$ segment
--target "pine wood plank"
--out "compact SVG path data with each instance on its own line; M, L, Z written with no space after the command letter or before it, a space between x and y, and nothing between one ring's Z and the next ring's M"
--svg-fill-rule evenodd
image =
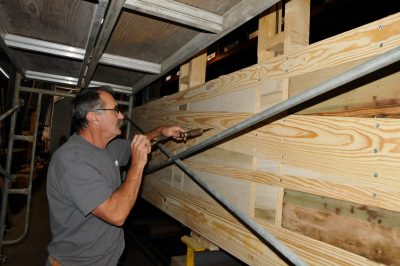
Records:
M258 73L259 67L255 65L243 69L230 74L221 76L214 80L208 82L203 85L171 95L162 98L151 102L146 105L145 108L166 109L171 110L171 106L177 106L211 98L228 93L230 93L251 87L254 87L258 85Z
M286 3L285 7L285 20L284 27L285 38L283 46L284 46L284 55L302 49L309 44L310 13L310 0L293 0Z
M246 112L257 113L257 107L256 103L258 99L257 87L250 87L239 91L236 91L222 95L214 96L216 97L211 98L190 103L189 106L189 111L196 112L210 112L214 111L237 112ZM245 101L242 99L246 99Z
M316 177L312 178L286 175L262 171L250 170L224 166L225 165L198 163L192 160L188 160L184 162L192 169L199 170L220 175L224 175L228 177L245 180L259 184L265 184L276 187L280 187L309 193L353 202L357 203L396 211L400 211L399 191L395 189L388 190L377 187L368 187L360 185L348 184L343 184L333 181L328 181L322 180Z
M398 26L400 18L400 13L395 14L346 32L310 45L299 51L269 59L264 63L260 63L260 80L262 83L272 79L280 79L286 77L291 77L340 64L371 57L378 55L395 48L400 44L400 29Z
M330 198L321 197L309 194L286 190L284 198L283 227L336 246L368 258L374 261L390 265L398 265L400 258L398 251L400 247L400 213L339 200Z
M278 258L246 229L241 226L238 222L221 207L211 201L199 200L196 196L174 189L169 189L155 183L151 186L145 185L142 196L173 217L188 226L214 243L250 265L286 265ZM261 225L290 247L311 265L379 265L365 258L327 244L275 226L261 221L262 220L255 220Z
M330 112L339 112L339 114L346 115L346 111L351 111L352 109L369 108L380 108L399 105L400 101L400 89L398 85L400 81L399 65L394 65L390 71L375 73L375 77L371 76L367 79L361 79L355 89L350 90L353 86L342 86L337 92L337 96L316 104L300 112L300 114L306 114ZM322 70L319 70L290 78L289 93L291 97L324 81L343 72L367 60L358 60L353 62L342 64Z
M398 164L400 157L398 145L399 128L397 119L346 118L342 117L290 116L236 138L223 143L219 147L229 150L235 151L265 159L287 164L297 168L296 176L306 176L312 173L319 173L321 178L346 184L352 184L359 183L367 187L374 187L392 189L400 189L400 182L398 175L400 168ZM174 116L169 113L162 113L147 110L147 120L154 118L180 124L189 124L193 127L213 127L213 130L202 136L187 142L184 146L189 147L226 128L231 127L249 116L242 113L196 113L174 112ZM300 170L304 168L304 173Z

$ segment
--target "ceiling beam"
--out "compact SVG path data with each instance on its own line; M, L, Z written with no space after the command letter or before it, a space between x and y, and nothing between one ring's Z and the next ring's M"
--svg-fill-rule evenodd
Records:
M35 39L11 34L5 34L4 41L7 46L10 47L44 53L63 57L76 59L83 60L85 54L85 50L81 48L45 41ZM155 74L159 74L161 71L161 65L156 63L110 54L104 53L99 62L99 63L118 67L128 69Z
M170 0L158 1L160 0L125 0L124 8L133 10L153 16L158 17L184 25L205 31L214 33L218 33L222 31L223 17L219 15L188 5L178 2Z
M24 76L29 79L39 80L46 81L54 83L58 83L76 86L79 78L58 75L40 72L28 70L24 72ZM126 94L131 94L132 90L132 88L130 87L118 85L116 84L106 83L98 81L91 81L89 85L88 84L89 87L102 86L108 86L112 88L115 92L118 92Z
M220 34L200 33L189 42L163 61L161 64L162 66L161 74L149 76L150 75L145 76L133 85L133 93L136 93L145 87L184 62L205 49L213 43L249 20L255 17L279 1L280 0L265 0L261 1L257 0L242 0L236 5L224 16L223 30Z
M99 34L97 36L96 43L93 49L86 48L85 60L87 56L89 56L89 60L83 63L79 76L78 85L82 88L87 88L92 78L96 68L103 54L106 45L112 33L113 29L122 10L125 0L112 0L109 5Z
M92 76L87 77L87 73L89 69L96 68L98 61L92 61L92 56L96 48L95 47L97 43L98 36L103 24L107 9L109 1L107 0L99 0L94 12L94 16L93 16L89 34L87 38L85 49L85 53L83 61L81 65L78 82L78 86L82 88L82 87L86 87L89 83Z
M159 74L161 71L161 65L156 63L141 60L132 58L109 54L104 53L101 58L100 61L101 64L109 65L139 71L154 74Z
M50 42L31 38L26 37L12 34L5 34L4 40L7 46L10 47L32 51L45 53L46 54L50 54L63 57L76 59L83 60L85 54L85 50L81 48Z

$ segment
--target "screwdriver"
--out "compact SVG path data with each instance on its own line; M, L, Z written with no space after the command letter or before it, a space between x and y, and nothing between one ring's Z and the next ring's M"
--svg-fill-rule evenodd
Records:
M200 136L204 133L214 128L201 129L203 128L195 128L197 129L193 129L180 133L180 138L183 139L184 143L186 143L186 140ZM153 146L160 142L161 142L169 138L170 137L163 136L159 136L161 137L157 137L151 140L151 145Z

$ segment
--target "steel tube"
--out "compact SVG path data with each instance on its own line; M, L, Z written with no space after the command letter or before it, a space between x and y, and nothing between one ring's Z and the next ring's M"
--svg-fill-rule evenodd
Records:
M5 227L6 211L8 203L8 191L10 184L10 180L6 179L5 178L2 193L2 198L0 216L0 255L3 255L2 251L4 243L4 235ZM5 170L10 173L12 161L12 157L14 140L14 136L17 116L17 113L14 112L11 117L11 120L9 132L9 137L7 149L7 157ZM16 73L15 88L13 102L13 106L17 106L19 102L19 86L21 79L21 75L18 73Z
M271 107L249 118L244 120L236 125L221 132L213 136L208 139L193 146L188 149L170 157L170 158L146 170L145 174L151 173L171 164L177 159L186 158L200 150L202 150L212 146L212 145L254 125L283 112L291 108L330 91L340 86L366 75L400 60L400 46L389 51L355 67L352 69L330 79L301 93Z
M28 231L31 206L32 190L32 184L35 160L36 149L37 139L38 128L39 124L41 109L42 94L40 92L37 99L35 117L34 131L32 147L30 163L29 179L29 183L27 189L27 199L26 208L25 223L23 231L20 236L15 239L9 240L3 240L3 245L8 245L12 244L17 243L23 239L26 235Z
M86 49L85 58L81 68L78 82L78 86L85 88L89 85L98 64L105 49L107 43L112 33L112 31L122 10L125 0L115 0L113 1L100 1L99 5L104 3L106 4L106 8L101 11L97 19L105 18L100 28L93 28L91 34L91 38L94 37L93 45L88 45ZM107 6L108 2L109 2L108 8Z
M90 29L90 32L88 36L85 48L85 53L83 61L81 65L79 76L78 80L77 85L81 87L86 87L89 85L91 77L89 77L89 80L85 80L86 75L89 67L91 63L91 59L93 55L95 48L97 38L101 29L103 20L104 20L109 2L108 0L99 0L95 10L92 22ZM98 61L92 64L97 65Z
M60 92L49 90L40 89L25 87L21 86L20 89L20 91L34 93L39 93L43 94L56 96L71 97L75 97L76 95L74 94L62 92Z
M16 111L16 110L21 106L17 105L15 106L0 116L0 121L1 121Z
M241 223L263 242L281 256L295 265L309 265L301 259L290 249L283 244L277 239L258 224L247 214L243 212L238 208L230 203L226 198L215 190L210 187L206 182L179 159L178 159L173 162L197 184L208 194L214 199L223 207L229 212ZM170 158L174 155L166 149L163 144L157 143L158 148L165 154ZM143 133L144 131L141 127L129 119L130 122Z

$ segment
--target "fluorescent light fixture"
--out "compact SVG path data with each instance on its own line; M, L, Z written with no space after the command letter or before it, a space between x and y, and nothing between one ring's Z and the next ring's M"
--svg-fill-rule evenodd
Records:
M3 73L4 76L8 79L9 79L9 77L7 73L0 67L0 72Z
M41 80L58 83L72 85L76 85L78 80L76 77L72 77L57 75L46 73L27 70L25 73L25 77L31 79ZM125 93L126 94L130 94L132 93L132 89L131 87L123 86L115 84L107 83L96 81L91 81L89 85L89 87L100 86L108 86L112 88L115 92Z

